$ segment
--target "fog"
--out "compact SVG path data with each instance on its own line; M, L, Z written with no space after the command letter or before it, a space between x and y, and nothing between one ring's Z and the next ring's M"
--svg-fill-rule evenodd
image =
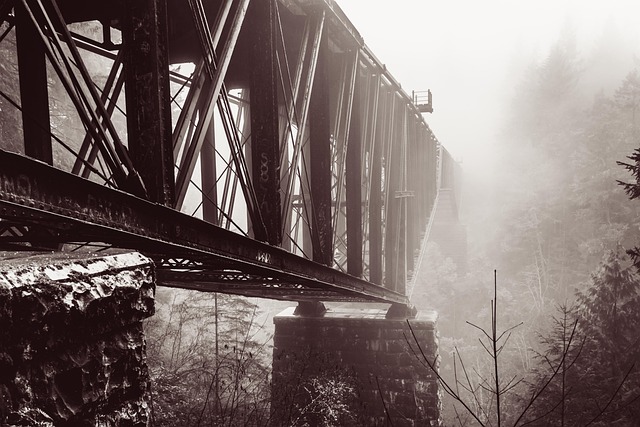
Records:
M550 0L529 1L493 0L479 2L471 0L442 1L400 0L394 2L378 1L340 0L339 4L374 53L387 67L407 92L430 89L433 94L434 112L424 117L438 138L462 165L465 173L465 202L462 212L472 228L480 210L495 197L496 184L514 178L505 174L504 162L510 162L503 148L510 143L504 136L510 117L514 96L523 86L527 70L541 67L554 45L564 38L575 39L579 67L583 70L576 90L585 100L586 109L595 96L600 94L611 95L638 61L640 50L640 2L633 0L614 0L610 1Z
M501 331L518 324L503 353L501 370L530 384L514 392L510 416L517 418L518 396L526 395L546 375L556 356L570 350L566 346L567 321L577 321L590 357L576 358L571 381L581 385L568 394L543 396L533 413L550 415L541 425L588 425L587 417L601 417L602 425L636 425L640 406L613 392L619 385L637 399L640 377L636 369L622 382L607 374L597 379L594 372L627 371L630 366L640 366L640 351L635 350L640 332L640 278L625 251L640 244L640 203L628 197L616 180L633 182L635 178L618 163L640 146L640 6L638 0L591 1L553 0L525 1L491 0L487 1L343 0L338 2L373 52L407 91L431 89L434 111L424 117L439 140L463 166L462 220L468 231L469 271L461 271L436 247L430 248L416 286L423 286L422 300L413 298L419 309L435 308L438 312L443 376L453 375L452 354L458 351L481 379L494 375L487 367L487 355L478 345L478 331L465 322L485 327L491 323L489 301L497 298L500 309L497 322ZM618 407L609 414L593 412L607 394ZM445 404L445 420L457 426L450 401ZM497 270L498 295L493 294L493 270ZM608 292L623 283L626 295ZM614 313L623 305L627 308L623 320ZM563 400L562 414L552 408Z
M630 45L640 46L640 3L634 0L597 1L593 0L545 0L529 1L495 0L482 1L466 0L445 1L399 0L392 2L380 0L340 0L339 4L364 38L365 42L392 73L407 91L431 89L434 95L434 113L425 117L439 139L453 155L464 162L467 169L476 171L492 160L488 149L498 133L519 72L533 62L542 60L566 26L574 31L581 51L588 55L600 40L608 27L612 26L620 33L618 42L623 40ZM620 78L629 70L624 70Z

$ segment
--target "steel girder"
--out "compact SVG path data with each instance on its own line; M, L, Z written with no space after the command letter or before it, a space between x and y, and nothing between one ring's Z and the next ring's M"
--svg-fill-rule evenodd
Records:
M259 292L263 285L273 283L292 283L307 293L319 292L341 295L340 299L362 299L406 303L406 297L285 251L277 247L260 242L182 214L170 208L149 202L132 195L88 181L16 154L0 150L0 216L8 221L26 226L41 226L51 230L50 240L62 243L77 241L79 237L96 242L104 242L117 247L138 249L156 259L160 280L165 273L174 284L180 276L186 284L209 272L233 274L253 274L254 280L248 282L248 286ZM223 290L220 284L215 283L211 290ZM180 264L172 260L189 260Z
M234 0L188 1L188 5L158 0L137 0L122 9L70 12L72 0L20 0L16 5L32 12L28 24L40 38L23 44L39 43L68 91L88 134L77 142L28 136L26 143L45 153L30 155L53 165L49 167L29 158L0 151L0 226L0 244L9 249L28 241L35 247L68 243L110 245L141 250L156 259L160 282L172 286L293 300L368 300L408 304L404 291L437 191L439 144L411 99L367 47L335 3L319 0L264 1ZM66 30L65 17L82 20L91 18L94 12L123 32L123 46L76 37ZM77 54L77 44L114 60L104 85L96 85ZM128 141L123 141L112 119L123 86L127 93ZM182 77L170 71L167 64L177 58L195 63L193 74ZM176 22L182 15L181 29L191 26L190 46L175 48ZM45 150L62 143L70 153L63 162L47 158ZM29 110L46 117L40 94ZM181 110L168 133L168 112L172 107ZM42 80L42 76L21 69L20 78ZM135 22L142 22L145 38L137 35ZM165 62L147 63L158 54ZM162 24L169 19L169 32ZM120 50L116 55L103 49Z

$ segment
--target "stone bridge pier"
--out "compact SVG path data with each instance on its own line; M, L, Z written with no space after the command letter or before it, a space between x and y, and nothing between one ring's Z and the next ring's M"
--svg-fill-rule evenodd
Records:
M0 426L102 426L145 426L149 424L149 378L147 370L142 320L153 314L155 283L153 262L138 253L117 252L100 255L59 253L33 254L4 252L0 257Z
M325 425L329 421L337 425L380 426L441 426L441 403L436 376L425 363L424 356L432 363L436 360L438 342L436 326L437 314L433 312L418 313L414 318L387 318L387 308L361 308L354 305L332 308L314 315L299 314L291 307L274 317L275 327L273 361L273 380L272 407L275 419L281 419L290 425L297 419L303 419L311 425Z

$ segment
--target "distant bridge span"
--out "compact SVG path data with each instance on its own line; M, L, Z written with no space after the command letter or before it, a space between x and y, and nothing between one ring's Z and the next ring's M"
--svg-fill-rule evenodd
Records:
M23 140L0 140L0 250L134 248L154 258L160 285L298 301L374 301L409 305L404 290L424 235L437 190L438 174L450 174L452 161L420 114L431 109L430 98L422 105L406 93L365 44L349 20L332 0L130 0L115 2L64 0L0 0L0 46L15 54L17 70L12 87L0 87L1 116L11 109L20 110ZM73 106L86 133L77 139L66 132L50 108L51 81L65 88L66 103ZM85 64L98 54L111 70L99 79ZM185 76L173 64L194 62L193 73ZM71 23L96 20L93 33Z

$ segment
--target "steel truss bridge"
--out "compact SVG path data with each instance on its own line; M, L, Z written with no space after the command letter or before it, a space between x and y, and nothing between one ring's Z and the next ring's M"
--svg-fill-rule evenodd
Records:
M0 125L7 123L10 112L22 119L22 140L0 140L0 250L102 250L110 247L135 249L155 259L159 284L202 290L298 301L373 301L408 305L405 288L426 230L439 182L450 181L454 164L421 115L431 111L431 99L408 95L364 43L341 9L331 0L125 0L110 2L79 0L0 0L0 47L11 54L2 59L14 88L0 86ZM54 113L61 102L74 107L73 118ZM83 132L76 138L67 130L72 119ZM63 88L64 99L53 100L52 87ZM101 75L88 64L101 60Z

